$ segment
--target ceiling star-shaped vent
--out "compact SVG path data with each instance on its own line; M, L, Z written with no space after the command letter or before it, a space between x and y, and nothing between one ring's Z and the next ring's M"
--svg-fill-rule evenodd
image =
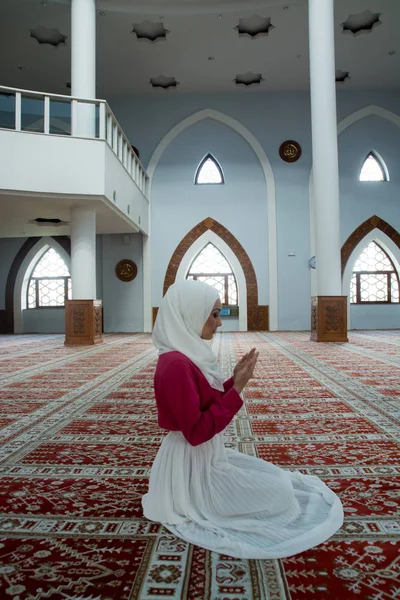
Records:
M159 22L153 22L146 20L140 23L133 23L133 27L132 32L136 34L138 40L145 40L149 41L154 42L161 40L166 40L166 37L169 32L166 28L165 30L163 23Z
M251 18L245 19L239 19L239 25L234 28L238 31L238 36L248 36L252 38L259 36L266 36L274 27L271 23L271 18L264 18L254 14Z
M34 29L30 29L31 37L37 40L39 44L48 44L56 47L61 44L65 44L68 36L61 34L59 30L55 28L51 29L39 26Z
M338 83L343 83L348 79L350 79L349 74L349 72L343 71L339 69L338 68L335 72L335 81Z
M347 20L341 24L344 33L348 32L354 35L361 33L368 33L372 31L375 27L381 24L380 17L379 19L381 13L373 13L368 10L364 11L364 12L356 14L350 14Z
M256 74L251 72L247 72L243 74L238 74L234 80L234 82L238 85L242 84L246 86L249 86L255 84L260 84L260 82L265 80L263 79L261 74Z
M156 88L160 88L167 89L171 88L176 89L178 84L180 83L176 81L175 77L166 77L162 75L160 75L160 76L152 78L150 78L150 82L153 87Z

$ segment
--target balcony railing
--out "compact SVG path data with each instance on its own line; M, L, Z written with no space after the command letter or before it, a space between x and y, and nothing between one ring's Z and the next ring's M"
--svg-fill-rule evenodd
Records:
M4 129L49 135L59 135L63 136L93 138L105 140L145 197L148 198L149 186L149 177L109 106L105 100L80 98L18 89L0 86L0 129Z

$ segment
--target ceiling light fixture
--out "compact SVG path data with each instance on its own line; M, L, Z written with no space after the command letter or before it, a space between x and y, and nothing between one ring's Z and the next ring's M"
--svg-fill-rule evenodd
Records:
M349 72L343 71L339 69L338 68L335 72L335 82L338 83L343 83L348 79L350 79L349 74Z
M176 81L175 77L168 77L161 75L160 76L152 78L150 78L150 84L151 84L153 88L161 88L166 90L169 89L176 89L180 82Z
M237 74L235 79L233 80L236 84L237 85L244 85L247 87L254 84L260 84L260 83L265 80L263 79L261 74L260 73L256 74L251 72L247 72L243 74Z
M361 33L369 33L377 26L383 24L380 20L380 13L373 13L369 10L365 10L364 12L356 14L350 14L346 21L342 23L341 22L343 33L349 33L355 36Z
M254 14L251 18L245 19L239 19L239 25L234 28L238 31L239 37L248 36L253 39L259 36L267 36L274 27L271 23L271 18L264 18Z
M39 26L34 29L30 29L30 34L32 38L36 39L39 44L48 44L54 47L56 47L62 44L66 44L67 36L63 35L57 28L48 28L41 26Z
M136 34L137 39L145 41L156 42L161 40L166 42L166 37L169 32L162 23L158 22L153 22L146 20L139 23L133 23L132 32Z

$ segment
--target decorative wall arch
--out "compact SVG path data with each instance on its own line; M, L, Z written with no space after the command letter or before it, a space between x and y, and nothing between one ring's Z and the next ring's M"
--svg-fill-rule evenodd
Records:
M375 215L374 215L359 225L347 239L341 249L341 270L343 275L349 258L356 247L368 233L375 229L382 231L400 250L400 233L395 230L391 225L382 219Z
M374 115L386 119L400 128L400 115L397 114L389 110L377 105L368 105L352 113L340 121L337 126L337 130L338 136L346 130L350 126L362 119ZM310 224L310 255L312 256L316 254L315 245L315 236L314 231L315 227L314 208L313 185L313 170L311 167L309 182L309 202ZM317 295L317 289L316 274L315 270L312 270L311 275L311 295L313 296ZM342 263L342 275L344 270L343 261ZM372 219L376 217L371 217Z
M190 266L197 255L209 243L211 243L220 250L224 256L229 262L235 276L238 290L238 303L240 307L239 316L239 331L247 331L247 290L245 274L241 265L236 255L224 240L210 229L207 230L195 240L182 258L176 274L176 279L180 280L185 278Z
M194 242L208 230L212 231L228 245L239 261L245 277L246 285L247 313L247 326L248 330L268 330L268 306L262 306L258 305L258 287L256 275L250 259L246 252L240 243L228 229L212 218L208 217L193 228L181 241L175 250L168 265L164 281L163 292L164 296L170 286L175 282L179 267L184 257Z
M21 267L31 251L41 242L42 237L29 237L24 243L15 257L7 277L5 296L5 308L2 320L3 324L2 328L4 333L15 333L14 297L15 299L17 280L22 271ZM70 238L67 236L59 236L50 238L62 248L66 254L70 256Z
M365 221L356 228L343 245L341 250L342 284L342 294L347 297L348 330L351 328L351 308L349 291L354 265L360 254L368 245L372 241L377 241L385 250L389 255L395 264L400 265L400 234L390 225L375 215Z
M150 182L149 194L151 200L152 185L155 172L162 155L171 142L186 129L204 119L212 119L222 123L233 129L247 141L259 160L263 171L266 184L267 226L269 289L269 330L278 330L278 285L277 262L277 237L276 214L276 190L274 176L270 162L263 148L253 133L237 120L225 114L213 109L205 109L195 113L184 119L170 130L159 143L150 159L147 170ZM145 331L151 331L151 253L146 242L144 254L144 283Z

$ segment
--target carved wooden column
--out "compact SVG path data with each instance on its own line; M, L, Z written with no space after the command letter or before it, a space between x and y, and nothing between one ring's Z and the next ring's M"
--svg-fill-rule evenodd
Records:
M102 300L67 300L65 310L65 320L66 328L65 345L91 345L103 342L102 333Z
M347 296L316 296L311 298L311 340L318 342L348 342L347 331Z

